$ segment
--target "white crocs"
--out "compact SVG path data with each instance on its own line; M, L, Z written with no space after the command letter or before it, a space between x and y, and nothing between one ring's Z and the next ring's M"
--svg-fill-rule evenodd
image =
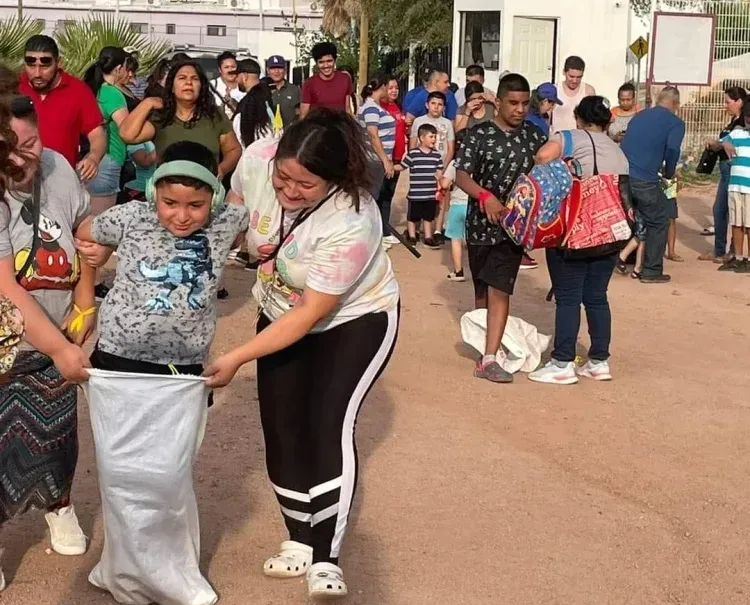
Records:
M343 597L349 593L345 582L343 578L343 572L340 567L331 563L322 562L316 563L310 567L307 573L308 587L308 593L311 598L318 599L323 599Z
M50 530L52 549L58 554L70 556L83 555L86 551L87 539L80 526L73 505L45 514L45 518Z
M287 578L298 577L304 575L312 564L313 550L310 546L294 541L285 541L281 543L280 553L266 560L264 564L263 571L266 576L278 578Z

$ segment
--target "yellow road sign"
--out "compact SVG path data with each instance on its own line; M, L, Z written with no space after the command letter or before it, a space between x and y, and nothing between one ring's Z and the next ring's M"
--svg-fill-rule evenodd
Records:
M648 53L649 47L648 41L642 36L635 41L629 47L638 60L640 60Z

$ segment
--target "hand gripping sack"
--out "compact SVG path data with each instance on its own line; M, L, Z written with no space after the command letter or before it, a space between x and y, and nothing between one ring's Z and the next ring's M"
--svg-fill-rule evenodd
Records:
M564 203L570 194L573 182L569 167L561 160L555 160L547 164L534 166L528 175L520 175L506 201L506 211L500 223L513 241L528 250L539 248L556 247L562 243L567 230L565 222Z
M92 584L111 593L117 602L129 605L146 605L154 602L163 605L213 605L219 598L199 570L200 539L197 504L192 482L192 469L206 415L208 390L202 378L190 376L160 376L89 370L90 380L83 386L89 402L102 504L105 538L101 559L88 577Z

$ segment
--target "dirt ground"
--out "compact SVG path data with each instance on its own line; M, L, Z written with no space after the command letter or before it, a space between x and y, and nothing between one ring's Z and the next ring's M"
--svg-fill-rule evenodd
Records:
M398 347L389 368L364 406L357 429L362 470L355 522L349 533L342 562L350 588L348 603L372 605L663 605L745 605L750 602L750 509L750 376L747 351L750 334L750 278L716 272L716 265L695 261L710 245L698 232L709 223L711 190L681 193L678 250L688 261L683 265L669 264L672 284L648 287L616 275L610 290L614 321L612 384L585 382L569 387L538 385L519 375L512 386L495 385L472 378L473 354L460 343L459 317L472 307L472 285L446 282L448 252L425 251L420 262L398 247L391 252L403 292L403 317ZM271 605L307 602L303 580L269 580L261 574L262 563L284 537L276 503L266 480L252 365L218 395L195 474L201 514L203 567L225 605ZM3 566L10 585L0 598L3 605L110 605L115 601L86 583L103 543L94 458L85 402L81 402L81 453L74 498L84 530L93 538L88 554L77 559L45 554L48 543L42 514L29 514L3 529ZM232 297L222 305L216 352L223 352L249 336L253 310L248 298L251 275L233 266L227 278ZM522 273L511 311L551 334L554 307L543 300L549 284L545 268ZM588 339L582 329L581 352Z

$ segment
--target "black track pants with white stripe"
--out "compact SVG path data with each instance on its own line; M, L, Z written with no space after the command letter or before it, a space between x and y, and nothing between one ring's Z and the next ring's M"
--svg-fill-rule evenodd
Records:
M357 480L357 457L354 431L360 406L371 388L388 363L395 344L398 330L399 310L366 315L321 333L310 334L284 350L258 360L258 390L262 425L265 439L267 470L291 539L312 546L314 562L337 562L348 522ZM271 324L263 315L258 324L258 332Z

